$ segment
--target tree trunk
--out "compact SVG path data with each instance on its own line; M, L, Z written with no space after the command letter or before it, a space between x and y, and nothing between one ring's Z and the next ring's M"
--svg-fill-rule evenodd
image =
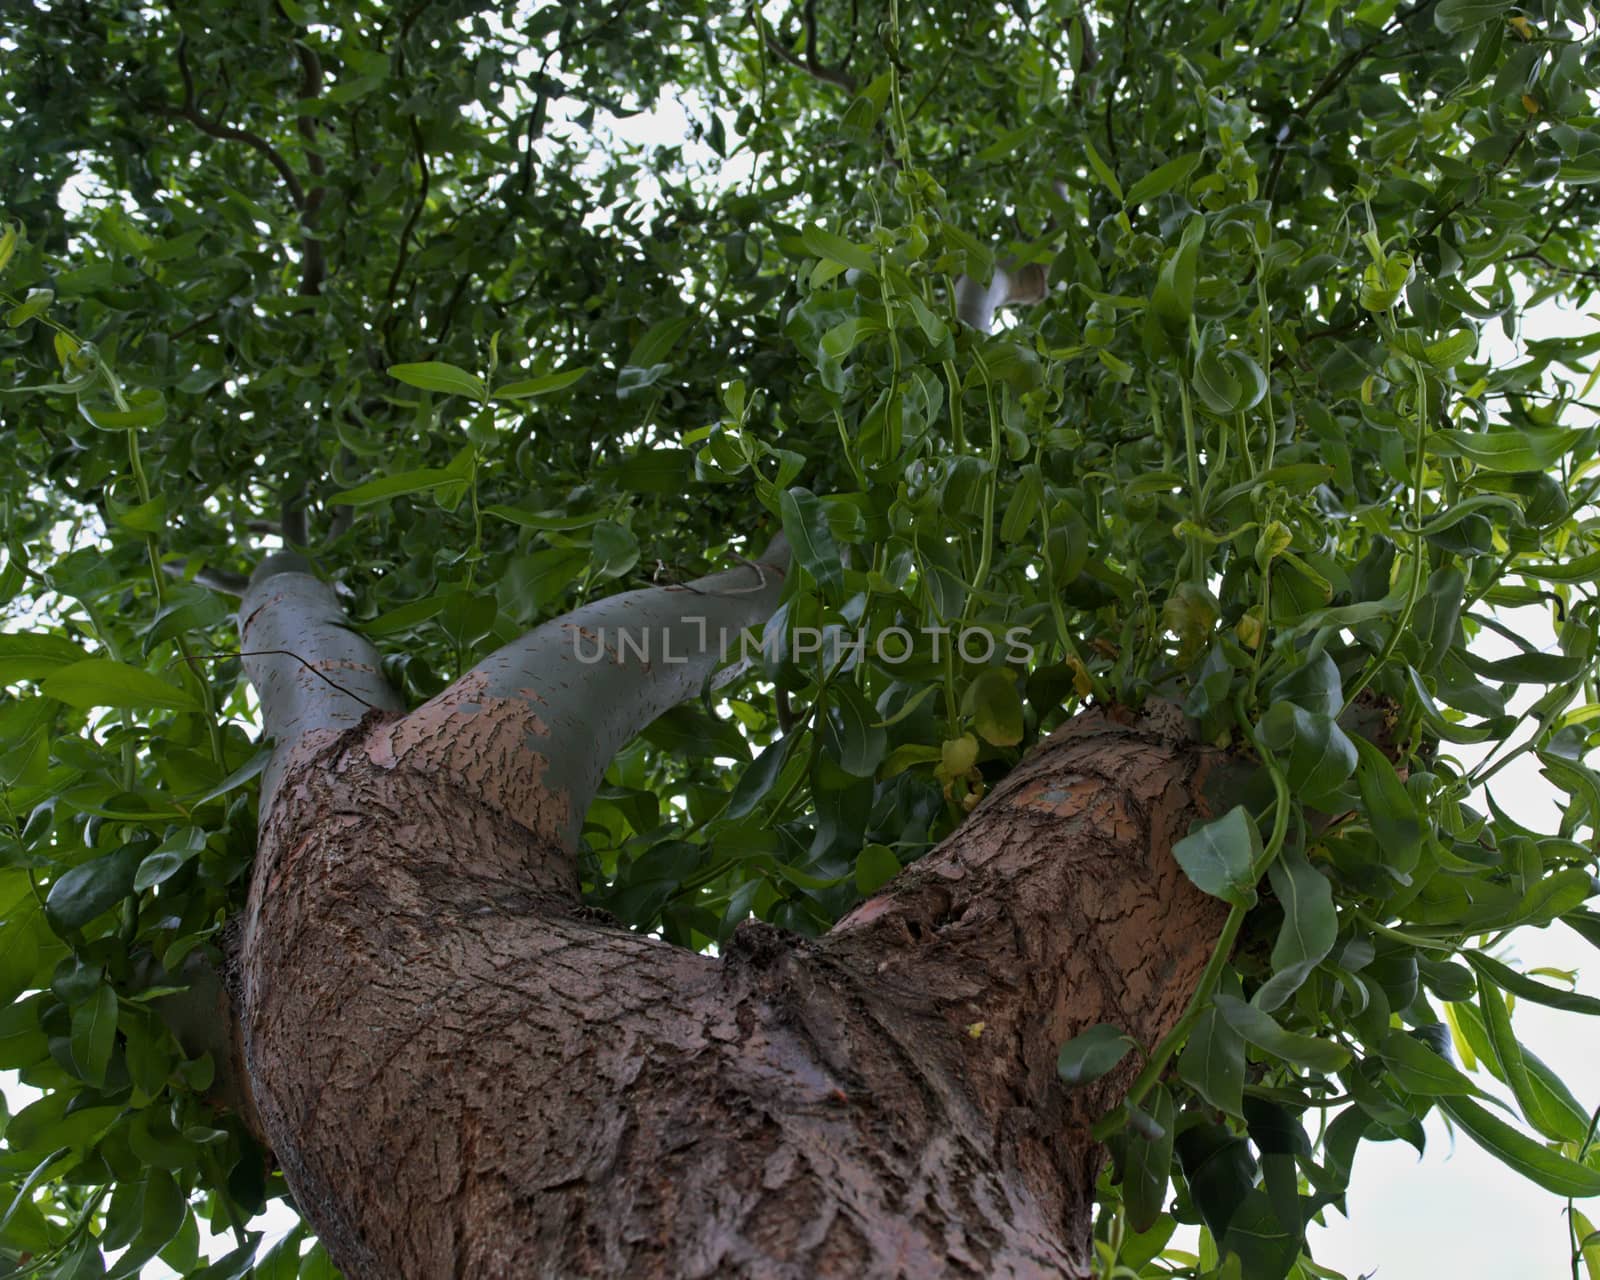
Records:
M523 775L513 804L485 780L543 727L528 702L497 701L468 678L452 705L485 714L473 722L372 710L353 728L323 722L288 752L266 808L240 959L244 1053L263 1125L301 1208L350 1280L575 1276L1087 1276L1095 1181L1104 1157L1088 1126L1127 1089L1136 1061L1069 1097L1054 1071L1059 1043L1092 1024L1110 1021L1151 1046L1181 1014L1218 936L1224 907L1191 887L1169 852L1207 805L1217 756L1187 742L1178 716L1161 707L1134 724L1097 710L1062 728L1005 779L954 835L814 942L749 923L717 959L601 924L580 905L562 795Z

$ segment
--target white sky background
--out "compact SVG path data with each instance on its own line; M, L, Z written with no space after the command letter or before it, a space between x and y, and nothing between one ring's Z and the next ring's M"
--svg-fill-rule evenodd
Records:
M1420 1159L1406 1143L1360 1144L1348 1199L1349 1220L1328 1209L1326 1228L1311 1227L1310 1246L1319 1264L1356 1277L1553 1277L1570 1275L1565 1201L1517 1176L1462 1135L1453 1141L1437 1111L1427 1120L1427 1153ZM1517 1033L1567 1084L1586 1109L1600 1103L1600 1021L1519 1001L1513 1014ZM748 182L751 157L743 151L722 165L705 145L689 143L689 117L680 102L664 96L653 110L609 125L617 140L643 146L684 144L689 162L720 168L721 182ZM1600 972L1600 954L1564 925L1519 931L1509 955L1526 967L1545 965L1580 972L1580 989L1600 995L1600 983L1584 978ZM1490 781L1497 804L1534 830L1553 830L1556 790L1539 775L1537 760L1524 755ZM1524 337L1531 339L1588 332L1597 327L1595 318L1544 305L1524 316ZM1500 616L1541 649L1554 649L1555 639L1546 610L1529 608ZM276 1203L249 1225L268 1234L263 1248L295 1224L295 1216ZM1518 359L1517 349L1492 323L1483 335L1484 351L1503 363ZM1488 633L1474 647L1491 659L1514 652L1508 640ZM0 1079L14 1112L32 1096L8 1071ZM215 1258L233 1247L230 1235L212 1238L205 1251ZM1459 747L1454 754L1467 767L1477 762L1479 748ZM176 1274L154 1261L141 1272L151 1280ZM1480 1069L1477 1079L1504 1097L1504 1092ZM1516 706L1524 705L1541 691L1533 685ZM658 192L641 190L639 196L648 202ZM1600 1218L1600 1210L1588 1203L1589 1217Z
M1374 1273L1385 1280L1416 1277L1553 1277L1570 1275L1570 1248L1563 1199L1516 1175L1461 1134L1453 1142L1437 1109L1426 1120L1427 1148L1421 1160L1405 1142L1359 1145L1347 1200L1349 1220L1329 1209L1326 1229L1311 1228L1310 1243L1317 1262L1355 1277ZM1513 1016L1517 1036L1561 1077L1587 1111L1600 1104L1600 1019L1517 1001ZM1546 966L1579 971L1579 989L1600 996L1600 953L1567 926L1557 923L1542 929L1519 929L1505 958L1528 968ZM1531 752L1512 761L1487 784L1496 801L1511 817L1536 831L1553 832L1558 821L1557 790L1542 776ZM1523 340L1587 334L1600 326L1594 316L1545 304L1524 313ZM1546 651L1556 651L1557 643L1548 609L1529 607L1495 614L1529 642ZM1519 344L1508 342L1495 321L1482 334L1480 353L1503 365L1520 362ZM1516 652L1506 638L1487 631L1474 642L1474 651L1493 660ZM1498 744L1451 747L1451 753L1469 769ZM1525 686L1511 707L1520 711L1544 691L1542 686ZM1473 1079L1500 1097L1508 1095L1481 1067ZM1572 409L1561 425L1585 426L1586 411ZM1582 1203L1590 1220L1600 1219L1594 1199Z

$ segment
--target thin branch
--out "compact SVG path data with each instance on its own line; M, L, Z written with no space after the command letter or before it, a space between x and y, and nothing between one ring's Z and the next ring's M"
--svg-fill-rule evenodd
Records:
M210 138L243 142L261 153L279 173L297 211L304 212L308 200L299 178L280 152L266 139L250 130L211 120L200 111L196 103L195 87L186 52L187 36L180 36L177 51L177 61L183 85L184 101L178 112Z
M1600 279L1600 268L1581 268L1565 266L1554 262L1538 251L1527 251L1510 255L1507 261L1533 261L1547 269L1558 274L1575 278Z
M169 576L182 581L191 582L217 592L241 598L248 586L248 580L242 576L223 570L200 568L191 574L188 569L188 562L182 558L162 563L163 571Z
M315 118L305 111L305 105L315 101L319 95L322 81L322 67L317 53L305 43L296 40L295 47L302 71L299 96L301 110L297 116L297 126L306 146L308 169L317 183L306 197L302 210L302 224L307 233L304 240L301 283L298 292L303 296L319 296L326 271L325 249L321 239L312 234L326 194L326 188L321 181L326 172L325 160L317 146Z
M815 0L806 0L803 15L805 42L805 56L799 56L771 34L764 18L757 12L757 20L765 43L770 51L781 60L820 81L832 84L853 94L857 88L854 79L843 71L821 65L817 53L817 27L815 13Z
M805 0L803 19L805 30L805 58L806 66L813 76L823 79L841 77L832 81L854 92L854 82L841 68L834 70L821 65L818 55L818 27L815 10L817 0Z
M1403 29L1406 22L1431 8L1437 0L1422 0L1404 13L1397 13L1379 33L1347 55L1326 74L1313 91L1303 107L1292 113L1291 118L1307 119L1314 108L1337 89L1373 51ZM1264 198L1270 201L1275 191L1287 153L1288 136L1284 136L1277 144L1267 179L1262 188Z
M393 305L397 289L410 253L410 240L429 194L431 179L424 142L416 118L409 115L408 123L420 173L417 194L399 240L396 261L386 291L384 307L391 313L383 328L386 346L393 319Z

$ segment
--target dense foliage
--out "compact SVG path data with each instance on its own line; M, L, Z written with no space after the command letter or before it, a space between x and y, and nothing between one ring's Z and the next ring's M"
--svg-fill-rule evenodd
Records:
M1586 299L1597 278L1596 13L1577 1L1013 3L581 4L22 0L0 45L3 567L0 571L0 1065L43 1094L7 1121L0 1156L0 1274L78 1277L132 1274L156 1252L185 1275L242 1276L253 1263L248 1220L284 1183L210 1094L214 1063L178 1047L189 957L220 963L253 851L258 744L225 587L280 539L309 548L412 700L426 698L499 643L597 593L700 573L784 527L803 568L751 677L662 718L616 760L584 833L593 901L634 927L706 948L748 915L817 933L950 829L1036 739L1086 703L1170 699L1259 768L1256 792L1178 848L1193 879L1235 905L1198 1002L1103 1129L1115 1151L1097 1231L1105 1275L1330 1275L1301 1255L1306 1217L1341 1202L1358 1142L1421 1138L1432 1106L1533 1180L1568 1196L1600 1193L1590 1109L1516 1040L1507 997L1600 1013L1600 1001L1495 958L1507 930L1561 920L1600 945L1593 869L1599 830L1597 639L1596 434L1584 415L1598 341L1539 341L1511 368L1478 358L1478 334L1546 296ZM956 321L952 280L988 277L995 259L1050 265L1052 293L991 337ZM1557 830L1529 831L1476 791L1511 755L1529 752L1565 799ZM1063 1048L1068 1082L1102 1072L1130 1047L1109 1027ZM1548 606L1561 652L1539 653L1491 611ZM680 145L628 143L631 118L663 105L689 122ZM255 1273L321 1275L329 1264L293 1235ZM236 1232L238 1250L207 1266L196 1223ZM1165 1247L1178 1221L1202 1224L1198 1257ZM1469 771L1453 746L1515 741ZM1486 662L1470 646L1489 629L1518 650ZM1505 1083L1520 1116L1481 1095L1486 1073ZM810 649L803 627L868 642Z

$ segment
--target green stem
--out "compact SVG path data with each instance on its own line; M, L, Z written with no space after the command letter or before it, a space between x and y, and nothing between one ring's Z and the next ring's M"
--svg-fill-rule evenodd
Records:
M1179 384L1181 415L1184 434L1192 522L1195 530L1188 535L1186 553L1195 582L1204 582L1204 554L1197 531L1204 527L1196 432L1191 402L1186 381L1180 375Z
M1000 451L1003 429L995 405L994 388L982 355L977 354L977 366L984 383L989 415L990 438L989 473L983 497L982 523L979 560L962 613L963 623L970 615L974 600L986 583L992 565L993 555L995 513L1000 464Z
M1411 536L1413 567L1412 578L1403 610L1378 657L1365 668L1345 698L1344 707L1349 707L1389 661L1407 630L1421 592L1425 573L1427 552L1424 538L1420 532L1413 532ZM1419 363L1411 360L1418 387L1416 452L1412 520L1413 530L1421 530L1425 476L1424 472L1427 429L1426 388L1425 377Z
M1277 437L1277 432L1271 385L1272 368L1271 357L1271 312L1266 290L1264 258L1258 248L1256 278L1260 316L1261 357L1260 361L1263 372L1267 380L1267 390L1264 398L1267 420L1267 443L1264 469L1269 470L1274 466Z

